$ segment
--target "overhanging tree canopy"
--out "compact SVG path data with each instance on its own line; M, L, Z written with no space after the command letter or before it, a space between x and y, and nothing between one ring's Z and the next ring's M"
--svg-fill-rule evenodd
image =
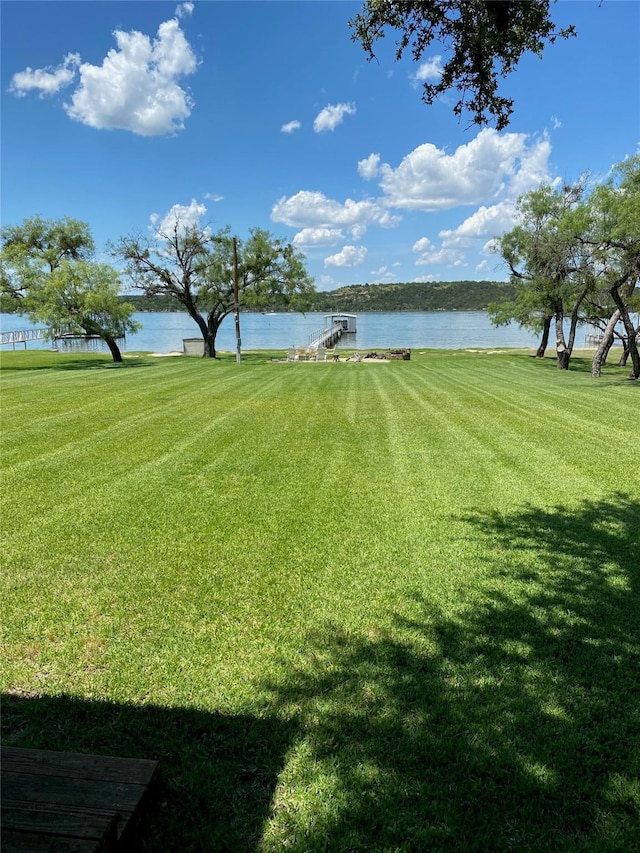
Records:
M385 34L387 27L400 33L396 46L396 60L400 60L406 50L410 49L413 60L419 61L434 41L442 43L449 57L443 66L437 82L424 82L422 98L430 106L438 96L452 90L457 91L459 98L452 111L459 117L466 109L472 114L474 123L484 125L494 121L498 131L508 126L513 109L513 100L498 94L498 81L513 72L522 56L529 51L541 57L546 42L575 35L574 26L556 31L549 10L550 0L368 0L360 13L349 24L352 30L352 39L360 43L370 59L375 58L374 46Z

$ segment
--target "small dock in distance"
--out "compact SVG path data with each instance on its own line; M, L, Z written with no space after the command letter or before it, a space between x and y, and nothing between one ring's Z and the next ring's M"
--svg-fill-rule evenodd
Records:
M312 350L318 347L333 347L341 338L343 334L355 334L357 330L356 322L357 318L355 314L339 313L332 313L325 316L325 323L324 328L313 333L310 338L309 346Z
M23 343L26 351L28 341L40 340L44 339L47 330L42 328L34 328L26 330L20 330L0 332L0 345L11 344L14 350L16 343Z

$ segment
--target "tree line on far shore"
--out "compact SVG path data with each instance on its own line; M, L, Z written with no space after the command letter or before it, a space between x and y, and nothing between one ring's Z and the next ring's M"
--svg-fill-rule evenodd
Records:
M479 281L451 281L453 282L359 284L341 287L334 290L309 293L304 306L305 310L319 312L354 312L433 311L469 311L486 310L490 303L513 298L516 290L509 282ZM138 312L171 312L181 310L181 306L168 296L128 294L120 298L132 303ZM285 312L293 309L288 301L276 295L266 297L261 307L245 307L244 311L272 311Z

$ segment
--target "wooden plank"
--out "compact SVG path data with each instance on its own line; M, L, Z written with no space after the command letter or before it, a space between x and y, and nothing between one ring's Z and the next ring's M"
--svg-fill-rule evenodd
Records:
M133 783L146 786L152 783L158 771L158 762L153 760L89 755L41 750L22 749L11 747L2 747L1 754L3 772L31 773L118 782Z
M50 836L34 833L18 831L2 830L2 853L109 853L109 848L92 840L82 839L54 839Z
M2 822L3 830L23 831L60 836L64 838L93 839L94 845L99 842L114 846L117 839L117 825L118 817L114 812L98 809L84 809L73 806L53 805L34 803L24 803L7 799L3 795L2 806Z
M67 850L82 853L89 850L111 851L122 837L135 831L133 818L146 797L150 784L155 780L158 770L158 762L154 761L6 747L2 749L2 850ZM38 846L30 846L25 839L38 838Z
M32 774L2 773L2 793L4 797L25 802L34 802L105 809L127 813L133 812L144 790L140 785L119 783Z

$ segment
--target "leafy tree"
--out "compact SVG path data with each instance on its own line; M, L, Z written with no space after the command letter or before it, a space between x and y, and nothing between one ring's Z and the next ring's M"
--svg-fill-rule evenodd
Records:
M640 379L640 356L637 345L638 328L634 325L631 315L634 309L638 311L637 289L640 282L640 155L635 155L620 163L615 167L609 180L595 189L590 200L591 230L584 240L592 249L597 273L615 307L605 331L602 343L595 354L592 367L592 374L599 377L606 352L610 346L617 322L622 322L625 332L625 347L632 361L631 379Z
M616 341L623 346L618 365L622 367L626 365L629 355L629 350L625 333L620 328L621 316L607 289L598 291L588 298L585 308L584 322L601 332L601 340L597 351L598 359L594 358L592 370L594 376L599 376L613 345ZM633 300L629 300L631 306Z
M489 306L489 315L497 326L513 320L525 327L544 332L537 356L543 357L551 324L555 320L557 360L559 368L568 369L583 301L596 286L590 265L591 250L577 236L586 231L588 219L583 202L584 180L572 185L568 185L560 189L544 185L523 195L518 201L518 225L496 241L496 246L510 270L512 283L516 286L515 298ZM567 315L571 318L568 339L564 332L564 320Z
M34 217L25 220L23 224L2 229L2 247L0 285L4 299L13 302L19 312L28 316L32 321L46 323L51 339L65 334L85 334L100 337L105 341L115 362L123 362L116 339L141 327L130 318L135 307L119 299L120 284L118 274L111 266L93 261L94 245L88 224L71 218L52 220Z
M550 0L367 0L361 12L349 22L352 32L352 40L360 43L370 59L375 58L374 45L385 33L386 27L398 31L400 36L396 44L396 60L400 60L408 48L413 59L418 62L434 41L442 43L449 57L437 82L424 82L422 98L430 106L438 96L456 89L460 97L452 110L459 117L466 108L473 116L473 122L482 126L494 120L498 131L508 126L513 109L513 100L498 94L498 77L504 78L514 70L523 54L532 52L541 57L546 42L552 43L558 38L567 38L576 34L573 26L557 31L549 13Z
M515 298L489 306L490 316L497 325L514 318L522 325L535 328L555 320L559 367L568 367L578 321L596 323L605 330L603 341L594 358L592 374L598 376L615 334L620 337L626 347L622 363L630 356L633 365L631 378L640 378L640 356L637 345L638 329L632 320L632 312L638 310L637 288L640 281L640 154L617 164L608 181L597 186L587 196L584 180L560 190L544 185L522 196L518 202L519 224L497 241L497 246L511 272L511 280L517 287ZM565 340L562 323L567 314L571 319L569 338ZM617 332L616 327L621 322L625 334Z
M149 296L167 296L176 300L196 323L204 340L203 356L216 358L216 336L222 322L235 309L234 276L237 268L238 292L238 307L258 308L274 298L302 307L314 288L304 266L303 255L262 229L252 229L246 242L237 241L237 266L234 261L234 240L228 227L212 234L207 228L177 222L169 229L159 229L153 237L133 236L123 237L111 250L127 264L127 272L136 287Z
M119 299L120 283L118 273L108 264L94 262L64 260L44 281L37 291L26 297L26 312L32 321L46 323L51 337L56 338L64 334L85 334L103 339L109 348L114 362L119 363L123 361L116 339L124 336L126 332L136 332L141 325L130 318L135 306Z
M94 242L88 225L81 221L68 217L59 220L45 219L39 216L28 218L20 225L2 227L1 233L2 251L2 291L4 295L20 298L33 286L37 286L46 274L51 273L65 260L87 260L93 256L95 249Z

